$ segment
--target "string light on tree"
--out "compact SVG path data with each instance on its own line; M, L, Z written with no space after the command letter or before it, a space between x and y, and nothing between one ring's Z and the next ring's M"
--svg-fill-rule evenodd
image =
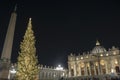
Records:
M25 33L24 38L20 45L20 50L18 58L17 68L16 79L19 80L37 80L37 76L39 73L38 65L38 61L36 55L35 40L35 38L34 33L32 29L31 19L30 17L27 29Z

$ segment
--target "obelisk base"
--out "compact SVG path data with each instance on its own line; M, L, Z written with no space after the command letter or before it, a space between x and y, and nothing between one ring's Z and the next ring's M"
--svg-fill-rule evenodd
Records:
M10 62L5 60L4 62L4 60L0 62L1 66L0 64L1 67L0 72L0 80L8 80L9 68Z

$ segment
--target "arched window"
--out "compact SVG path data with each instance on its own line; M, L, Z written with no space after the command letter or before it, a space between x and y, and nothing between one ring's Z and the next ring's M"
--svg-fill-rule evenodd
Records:
M116 73L119 73L120 71L119 66L117 66L115 67Z
M87 66L86 71L87 69L87 75L90 75L90 70L89 72L90 66L88 62L86 65Z
M105 66L106 64L105 60L101 60L100 63L101 66L100 67L103 74L106 74L106 70Z
M91 74L94 75L95 75L94 66L95 65L91 65Z
M96 71L96 75L98 75L98 66L95 66Z
M85 75L84 67L82 67L81 70L81 75Z
M71 76L74 76L74 71L75 70L71 69Z
M80 64L81 68L81 75L85 75L85 69L84 71L85 65L83 62Z
M104 66L103 64L102 69L103 74L106 74L105 64Z
M95 62L95 64L96 74L97 76L99 72L98 71L99 66L98 62Z

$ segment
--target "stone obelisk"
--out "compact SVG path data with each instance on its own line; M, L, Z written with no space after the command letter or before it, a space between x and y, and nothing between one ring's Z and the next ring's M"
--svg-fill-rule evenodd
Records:
M10 21L8 27L6 35L4 44L3 49L1 56L1 58L2 70L0 72L0 79L8 79L9 67L10 61L11 63L11 58L12 48L14 36L15 27L17 15L16 12L16 7L17 9L16 5L15 8L11 15Z

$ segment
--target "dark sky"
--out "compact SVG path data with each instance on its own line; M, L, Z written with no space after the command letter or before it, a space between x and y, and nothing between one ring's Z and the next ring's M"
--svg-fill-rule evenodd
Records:
M37 0L39 1L31 0L17 0L19 1L13 0L0 0L0 53L2 52L2 48L3 46L4 40L8 25L11 13L13 10L15 3L19 4L18 5L17 12L17 20L15 32L13 48L12 55L12 62L16 62L16 61L18 54L20 42L23 40L23 36L27 27L28 19L30 16L32 19L33 28L36 38L36 46L39 62L41 64L52 66L57 66L55 65L62 64L65 68L67 65L67 56L72 52L76 54L89 51L93 49L97 38L100 41L101 45L105 47L107 49L112 47L113 45L117 47L120 47L120 28L119 30L120 24L120 2L112 0L93 0L95 1L89 0L81 0L77 1L73 0L63 1L53 0L55 1L49 0Z

